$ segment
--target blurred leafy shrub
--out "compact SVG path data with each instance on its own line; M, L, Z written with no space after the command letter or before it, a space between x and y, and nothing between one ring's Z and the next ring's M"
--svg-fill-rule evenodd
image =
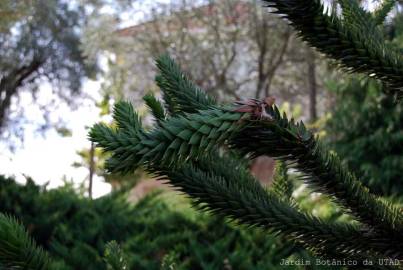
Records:
M327 125L327 132L335 150L342 157L352 170L358 172L359 178L364 180L373 192L384 195L394 195L403 189L403 180L401 176L403 169L403 104L395 102L392 98L383 94L381 85L376 80L352 78L345 83L335 85L334 90L338 97L337 105Z
M307 253L258 229L246 229L227 222L220 218L197 212L191 209L187 200L172 193L156 193L146 197L134 205L129 204L123 193L115 193L92 201L78 195L69 186L49 191L28 179L25 185L18 184L13 179L0 176L0 211L14 216L22 222L36 242L47 250L52 258L52 269L107 269L103 257L107 243L113 240L119 243L128 265L128 269L157 269L170 267L176 269L303 269L296 266L280 266L281 259L289 258L293 260L309 258Z

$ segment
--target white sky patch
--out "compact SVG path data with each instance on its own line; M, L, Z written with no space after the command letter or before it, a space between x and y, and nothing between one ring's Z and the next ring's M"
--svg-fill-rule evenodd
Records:
M25 179L24 175L31 177L36 183L41 184L49 183L48 187L52 188L64 185L63 179L71 181L78 186L85 181L88 182L88 169L84 168L77 168L71 167L74 161L81 160L76 151L91 147L87 138L88 128L100 120L99 110L95 105L94 101L88 98L80 102L83 104L76 110L72 110L65 104L60 106L56 111L52 111L52 117L60 117L67 123L67 127L72 130L72 137L62 137L54 130L47 131L44 136L34 133L31 126L26 127L25 139L23 148L18 149L13 153L9 151L4 143L0 143L0 173L9 176L14 176L18 182L24 183ZM27 96L23 96L20 101L20 105L24 106L26 113L33 122L36 119L41 119L42 115L37 106L33 104L31 99ZM94 177L93 193L95 198L110 192L111 188L110 184L106 183L100 177ZM86 81L83 86L82 90L96 100L100 100L100 82ZM45 102L51 100L53 96L52 92L45 86L40 92L38 99Z

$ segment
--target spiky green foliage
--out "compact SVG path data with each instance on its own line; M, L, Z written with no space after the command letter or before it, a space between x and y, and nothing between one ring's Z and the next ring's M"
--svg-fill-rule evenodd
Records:
M147 145L155 145L151 143L139 145L147 151L133 150L140 162L146 165L147 170L162 177L167 176L174 185L181 188L188 194L196 199L201 204L206 203L206 207L215 213L234 218L252 226L261 226L270 228L277 232L282 232L287 236L293 235L302 238L301 244L311 243L305 246L320 254L324 253L333 257L337 256L336 248L341 246L339 257L351 256L351 252L359 250L359 253L369 249L368 243L376 243L374 239L368 238L361 242L361 248L358 247L359 239L363 240L365 234L356 231L356 236L350 235L353 228L342 226L325 229L325 224L317 220L313 220L289 207L274 196L269 196L244 170L236 169L235 165L230 168L224 167L235 163L227 159L223 160L216 156L211 161L199 160L197 164L198 168L205 168L206 171L199 171L195 166L180 167L176 170L169 169L169 167L163 167L163 159L170 160L166 166L192 156L191 152L181 152L180 145L172 149L176 155L164 157L165 149L159 149L160 158L155 161L153 155L148 154L151 150ZM160 135L154 138L163 138L170 143L160 142L158 144L170 145L176 139ZM89 134L93 140L100 141L96 136L103 133L98 131L98 126ZM130 130L124 131L119 135L130 134L140 131L138 127L133 126ZM373 253L377 254L377 245L381 245L381 250L385 252L385 243L379 242L375 244ZM335 234L342 237L337 240L331 237L330 232L338 232ZM162 127L169 127L168 123L179 123L172 118ZM123 160L119 160L115 153L116 164L122 164ZM129 112L134 110L121 108L116 110ZM355 238L346 245L343 239L350 239ZM117 121L125 121L119 113ZM116 106L131 106L127 103L121 103ZM185 142L189 141L191 137L180 138ZM129 149L115 149L115 151L129 151ZM186 120L183 116L176 119ZM354 258L357 258L358 254L354 252ZM295 226L290 226L291 219ZM108 149L112 149L114 145L110 145ZM395 253L393 249L387 253ZM126 115L131 120L133 116ZM379 235L371 237L379 238ZM239 113L232 113L238 116ZM106 141L107 137L101 140ZM132 146L137 147L138 143ZM235 118L233 123L237 123ZM197 132L197 128L192 132ZM269 209L265 207L270 205ZM331 239L328 243L327 239Z
M159 127L147 132L142 129L141 124L129 103L121 102L116 105L114 118L119 127L116 131L98 124L90 131L90 139L114 154L108 163L108 170L124 172L130 171L140 166L164 179L168 178L171 183L193 198L196 204L218 215L229 217L249 226L259 226L284 235L302 245L316 254L328 258L352 258L360 260L382 258L403 258L402 247L403 218L400 209L377 198L341 163L337 156L327 151L305 127L302 122L296 123L285 115L281 115L275 106L270 106L265 109L270 118L261 118L253 114L236 112L232 106L221 107L194 103L192 108L185 108L181 113L175 112L173 117L159 123ZM250 175L239 160L218 155L216 150L224 144L250 157L268 155L284 161L291 161L296 169L303 173L305 182L316 190L331 196L359 221L366 225L361 228L345 224L330 224L306 215L287 203L290 202L262 189ZM181 96L182 103L200 98L201 93L189 86ZM187 81L185 76L166 77L167 84L173 82ZM166 103L168 111L174 112L178 104L172 99ZM277 186L280 193L290 192ZM172 91L162 88L163 92Z
M156 62L160 73L157 75L156 80L157 85L163 90L163 96L168 111L173 114L184 112L192 113L197 111L197 109L208 109L210 105L215 103L214 99L204 94L204 92L189 79L181 70L178 64L175 63L169 55L163 55L158 58Z
M42 248L38 247L34 241L30 237L22 225L14 218L0 213L0 269L22 269L47 270L49 266L50 261L46 252Z
M127 270L128 268L124 253L123 252L120 247L116 241L111 241L106 244L104 258L107 264L107 269L110 270Z
M376 24L382 24L385 20L385 19L391 10L392 10L396 3L396 0L383 0L381 5L378 7L374 13L374 19Z
M377 38L379 39L380 32L376 30L375 25L371 19L371 14L362 8L357 0L339 0L336 2L340 5L342 13L341 14L343 23L347 26L355 28L357 30L364 25L370 29L372 34L378 34Z
M339 153L341 157L360 177L369 188L375 193L387 196L398 196L403 187L403 181L401 174L403 167L403 103L397 103L389 96L382 93L382 85L375 80L361 77L354 77L341 82L328 84L331 91L336 93L336 105L332 111L332 115L327 124L327 138L332 143L332 147ZM398 28L403 25L401 19L403 14L397 14L388 24L389 33L386 35L397 48L403 48L402 32ZM385 0L384 4L390 2Z
M151 93L149 93L143 97L143 99L151 111L156 120L164 120L165 118L165 112L163 106L160 101L157 100L155 96Z
M141 165L156 163L161 163L167 165L171 165L185 161L188 157L198 158L213 150L213 147L221 144L242 127L242 121L249 115L240 113L236 113L223 109L216 108L204 111L197 114L184 114L161 123L159 127L154 129L147 133L141 130L141 124L137 116L133 112L131 104L124 102L120 102L116 104L114 118L120 129L114 130L105 125L101 124L95 125L91 130L89 135L91 140L97 143L98 146L102 147L107 151L111 151L114 155L106 162L106 168L112 172L128 172L132 171Z
M273 117L273 121L255 121L247 114L236 113L225 109L214 109L172 118L161 124L161 128L155 129L147 133L141 130L140 122L132 120L136 118L130 104L124 102L116 104L115 119L120 127L127 126L124 130L114 131L105 126L96 125L90 133L90 138L100 146L114 154L107 164L107 168L112 172L126 172L134 169L141 165L151 165L156 164L170 166L184 161L189 158L196 159L214 150L228 140L230 144L243 152L254 156L267 155L296 162L295 167L306 174L305 180L317 190L336 197L345 208L350 210L360 221L384 231L386 236L399 242L401 238L403 219L400 209L386 204L380 201L367 190L341 163L338 157L323 149L321 145L305 127L302 122L296 123L289 121L285 115L281 116L276 107L270 108L269 112ZM121 112L133 112L131 115ZM125 136L130 133L130 137ZM133 123L128 125L124 123Z
M214 165L223 161L215 158L213 163L210 160L209 171L200 170L190 165L186 165L179 170L149 169L164 178L167 177L173 185L195 199L195 204L204 210L208 210L218 215L232 218L243 224L261 227L280 234L289 239L295 241L309 250L318 255L334 259L350 258L356 260L361 264L366 259L375 261L384 256L383 252L390 249L389 243L380 241L379 235L375 235L364 231L359 231L356 227L345 224L328 224L316 218L300 213L273 194L265 191L255 180L248 177L244 179L242 174L230 167L226 172L215 170ZM381 269L385 267L376 265L373 269ZM227 178L236 174L238 178ZM223 176L216 177L217 173Z
M272 188L273 192L277 194L280 198L289 202L292 201L293 184L292 183L288 177L287 171L287 167L285 163L286 162L279 162L276 167L276 169L274 179L272 186Z
M344 7L343 11L344 17L340 17L332 13L329 14L325 12L324 7L320 0L264 0L268 6L275 9L274 13L280 14L287 18L292 26L298 31L299 35L313 47L317 48L321 52L334 59L339 61L343 67L350 71L359 72L363 72L384 82L388 88L388 92L400 98L403 96L402 84L403 86L403 62L400 52L391 47L382 40L382 34L380 30L375 27L376 23L369 15L358 6L357 1L339 1Z
M225 171L224 167L213 171L215 164L232 164L227 161L221 161L215 156L215 161L203 166L203 162L199 162L198 167L210 168L211 180L207 181L208 177L207 171L198 173L196 166L177 172L172 165L178 166L189 158L200 161L201 153L205 156L227 140L243 152L257 156L262 155L268 155L297 162L295 167L307 174L306 181L318 190L334 196L361 221L377 229L376 237L386 241L378 241L382 247L384 254L401 257L401 214L398 209L380 201L366 190L358 180L343 167L337 157L329 154L320 147L310 132L306 130L303 124L287 120L286 116L281 116L275 107L268 110L274 116L272 121L255 121L245 114L241 122L238 112L220 111L227 115L236 115L228 125L228 129L235 131L236 136L222 136L231 133L215 131L218 135L207 134L212 138L208 147L198 144L191 145L192 132L198 134L199 127L189 130L188 135L180 137L181 144L174 144L178 137L173 135L184 130L186 126L193 126L188 121L205 115L209 116L210 110L188 115L171 118L162 124L162 128L149 132L157 135L151 136L144 132L137 126L132 126L127 131L101 131L107 127L95 126L90 134L90 138L104 147L113 151L113 159L108 168L112 171L125 169L125 166L135 167L142 164L151 172L156 172L159 176L167 175L174 185L182 187L180 182L176 182L172 179L188 179L193 182L186 185L186 189L191 187L197 190L184 189L186 193L192 195L202 202L213 205L211 209L216 213L225 212L225 208L229 209L227 215L239 219L244 223L251 225L259 225L260 220L268 220L267 216L262 216L253 212L249 214L240 210L239 215L234 214L236 208L242 209L242 203L252 201L243 208L250 209L253 204L255 208L270 205L272 211L284 211L285 204L280 206L271 200L265 204L263 198L255 199L246 196L258 192L256 186L228 186L223 183L223 188L212 182L223 182L220 178ZM102 136L110 132L115 132L115 136L120 136L124 138L126 133L133 136L137 131L146 143L130 138L132 144L115 146L115 140L108 142L109 137ZM282 220L273 223L285 224L295 230L290 224L299 218L289 212L289 222ZM242 183L246 181L241 178L242 174L234 167L230 169L236 172L232 176ZM183 144L195 146L196 150L181 150ZM231 197L226 197L229 190L243 192L243 197L238 192ZM203 179L203 187L197 187L196 179ZM235 198L242 198L240 204L236 204ZM329 253L336 247L332 246L325 251ZM116 106L132 106L124 102ZM171 137L164 135L164 131L170 131ZM305 232L311 239L314 232ZM120 114L116 121L124 121ZM201 192L210 186L205 195ZM122 108L118 111L134 111ZM309 221L303 220L297 227ZM243 128L232 128L235 124ZM163 146L154 151L156 145ZM278 232L285 228L275 228ZM297 231L297 235L303 235L301 231ZM129 121L133 116L126 115ZM274 216L274 220L279 219L279 216ZM314 247L321 250L325 247ZM228 201L235 205L224 203ZM353 247L350 251L358 248ZM323 240L317 242L322 244ZM348 250L344 245L343 249ZM235 181L230 182L235 185Z
M281 116L275 107L270 109L274 119L273 122L262 121L256 122L244 129L232 140L232 144L245 153L251 154L255 156L264 155L269 155L284 160L294 161L297 169L306 174L305 181L313 186L316 190L336 197L339 203L343 204L347 208L351 210L353 214L363 222L371 226L379 227L396 236L402 237L403 229L403 216L399 208L384 203L370 193L347 167L342 165L338 156L326 150L320 142L314 138L313 134L305 128L302 122L296 123L287 119L285 115Z
M163 93L166 108L171 117L159 122L159 127L145 132L130 104L123 102L117 104L114 117L119 128L115 130L98 124L90 131L90 140L113 154L107 166L110 171L129 172L140 166L163 179L168 179L170 183L192 197L196 205L217 215L229 218L252 227L256 226L282 235L320 256L327 258L350 258L360 261L382 258L403 259L403 214L400 208L376 197L362 183L340 160L334 153L328 151L316 137L301 123L290 120L266 100L262 102L252 101L232 106L219 106L190 81L170 58L166 56L156 62L161 72L156 80ZM276 8L276 12L285 15L306 41L340 63L350 71L363 72L382 81L390 93L398 97L403 97L403 64L400 54L382 40L382 34L371 14L360 7L357 2L340 0L342 14L326 14L320 0L286 1L267 0L268 6ZM249 173L241 160L266 155L290 164L302 174L302 179L315 190L327 195L357 222L351 223L328 222L308 215L292 203L289 194L291 189L286 186L285 176L275 184L273 191L264 190ZM376 263L372 266L359 265L358 268L385 268Z

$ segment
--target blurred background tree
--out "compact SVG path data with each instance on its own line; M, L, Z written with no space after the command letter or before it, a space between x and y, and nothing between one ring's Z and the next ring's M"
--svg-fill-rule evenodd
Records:
M27 15L29 13L30 9L30 5L31 1L29 0L25 0L21 1L2 1L0 4L0 32L6 32L10 31L11 26L22 17Z
M319 58L308 66L305 61L314 54L303 43L295 38L287 24L262 9L258 1L235 1L223 0L221 1L200 1L196 3L192 1L170 1L166 4L159 4L158 8L145 13L141 21L131 26L122 25L119 16L111 14L91 17L84 37L85 51L89 58L102 56L107 64L106 79L104 89L118 99L124 96L138 102L147 90L157 91L153 81L156 72L153 59L162 53L169 52L202 88L212 95L223 101L249 97L262 97L272 93L280 102L286 100L292 103L301 103L305 106L313 106L313 110L322 112L325 107L327 92L323 91L326 66ZM313 83L316 87L315 96L312 103L304 97L311 91ZM319 73L318 80L312 81L313 73ZM311 69L314 63L324 68ZM315 102L317 95L320 102Z
M75 5L69 1L57 0L13 1L6 0L1 3L2 12L9 16L1 16L0 47L0 131L3 137L15 136L17 130L21 129L24 110L19 104L18 99L22 93L30 93L34 102L41 87L46 85L61 99L70 104L74 102L71 95L79 92L82 80L86 76L93 76L96 69L94 64L86 61L80 49L81 28L86 22L84 7ZM51 111L54 100L42 106L44 113Z

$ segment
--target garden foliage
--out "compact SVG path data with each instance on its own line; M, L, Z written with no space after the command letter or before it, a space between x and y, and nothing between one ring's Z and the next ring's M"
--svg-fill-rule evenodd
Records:
M123 194L118 193L93 200L81 197L68 187L48 191L29 180L25 185L18 184L11 178L0 177L0 212L7 214L0 216L0 266L16 267L22 265L29 267L24 269L58 269L62 270L79 269L148 269L160 269L166 258L174 257L175 269L220 269L238 266L244 269L263 269L267 267L277 268L282 258L310 258L307 253L291 244L282 241L257 229L247 229L226 223L224 219L199 213L190 209L186 200L171 193L167 194L154 193L133 205L127 202L127 197ZM21 225L16 223L15 218L20 220L36 244L28 237ZM20 247L16 249L8 249L10 245ZM37 246L43 247L47 253Z

